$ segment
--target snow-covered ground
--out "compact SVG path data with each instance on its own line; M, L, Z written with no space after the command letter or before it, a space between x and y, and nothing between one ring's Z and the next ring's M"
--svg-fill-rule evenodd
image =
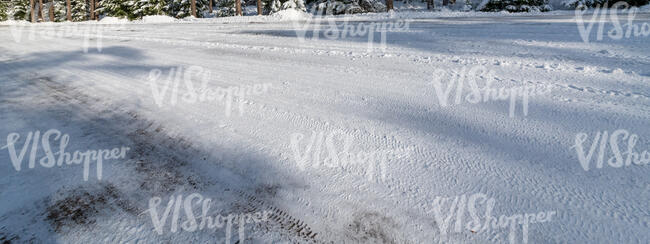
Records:
M598 24L594 25L588 44L584 42L572 11L543 14L463 13L456 12L376 14L329 18L319 24L289 13L268 17L242 17L169 21L161 18L129 23L110 21L76 24L0 25L0 135L10 137L0 152L0 241L44 243L229 243L244 242L419 243L647 243L650 238L650 166L640 163L613 167L606 161L615 156L612 144L625 153L632 133L639 137L633 150L643 157L650 147L650 40L648 36L597 39ZM83 180L84 164L42 167L47 158L42 143L36 139L35 168L28 168L31 146L22 147L29 132L53 129L69 135L68 152L129 147L124 157L104 160L100 181L95 160L90 163L88 181ZM181 195L185 201L193 192L211 200L209 216L269 212L268 218L250 223L231 222L214 231L207 228L192 231L183 204L174 205L168 200ZM409 25L386 32L386 46L381 46L381 33L375 32L370 47L368 35L326 36L331 23L352 28L399 21ZM501 99L466 100L474 92L472 82L484 89L486 81L503 92L523 91L526 86L541 92ZM539 221L484 228L490 217L519 215ZM598 132L629 132L612 137L614 143L595 143L590 166L579 155L588 153ZM446 106L441 102L450 83L454 89L463 80L462 100L452 88ZM650 23L650 14L638 13L633 24ZM199 217L205 201L195 200L189 205ZM163 218L166 206L169 218L157 232L155 219ZM20 172L13 157L25 149ZM60 138L49 137L53 152L58 152ZM188 95L208 91L216 100ZM596 168L597 157L604 157L604 167ZM583 134L587 134L584 144L576 142ZM13 133L21 137L10 146ZM68 27L70 35L56 36ZM320 25L320 34L309 31Z

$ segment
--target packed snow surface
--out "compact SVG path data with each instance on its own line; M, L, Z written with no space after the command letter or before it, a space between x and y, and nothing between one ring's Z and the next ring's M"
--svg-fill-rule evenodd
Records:
M648 36L597 39L597 24L585 43L572 11L543 14L463 13L458 12L371 14L327 18L319 22L285 11L275 15L180 21L158 16L126 24L65 23L28 25L5 22L0 27L0 136L21 135L13 145L0 143L0 240L42 243L226 243L244 242L393 243L646 243L650 238L650 195L649 166L635 163L613 168L608 162L613 155L610 143L592 143L597 135L618 133L620 151L628 151L625 138L638 137L634 151L650 150L650 48ZM11 156L20 154L29 132L52 130L70 135L66 152L129 147L127 154L103 162L101 180L94 160L84 181L84 163L45 167L37 160L30 169L31 145L26 146L20 171ZM190 224L182 206L169 200L182 195L186 201L193 192L211 200L210 216L271 211L272 215L260 223L226 224L219 229L186 230ZM472 87L470 80L512 93L528 86L537 91L526 99L517 98L467 100ZM537 223L475 229L474 216L483 228L489 202L493 203L491 216L536 216ZM150 206L158 196L157 219L162 219L167 206L169 217L159 234ZM384 33L367 31L390 22L393 28ZM650 23L649 14L639 13L633 23ZM47 158L39 141L35 159ZM325 31L349 26L347 35ZM62 137L49 137L56 152ZM199 216L203 206L195 198L194 213ZM586 156L594 144L590 163L582 162ZM575 141L587 134L580 151ZM457 93L457 84L464 79L465 89ZM599 156L605 160L603 167L596 167ZM471 216L469 202L479 211ZM192 89L204 97L192 97Z

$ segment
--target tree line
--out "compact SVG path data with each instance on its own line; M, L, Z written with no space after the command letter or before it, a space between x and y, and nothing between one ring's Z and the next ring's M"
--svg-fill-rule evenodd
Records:
M178 18L184 18L190 16L199 18L208 13L218 17L231 16L243 16L242 0L7 0L0 0L0 21L8 20L10 16L15 20L26 20L32 22L55 21L76 21L97 20L102 16L108 16L121 18L136 19L151 15L166 15ZM254 0L249 4L255 4L258 15L268 14L291 8L306 11L305 0ZM393 0L356 0L360 1L385 1L386 7L379 10L383 11L389 11L393 9ZM324 1L322 0L306 0L311 2ZM374 9L368 12L375 12L378 10Z

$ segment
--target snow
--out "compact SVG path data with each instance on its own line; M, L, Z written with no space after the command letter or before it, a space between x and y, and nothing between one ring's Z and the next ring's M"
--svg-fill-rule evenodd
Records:
M639 7L639 10L642 12L650 12L650 4L647 5Z
M302 11L300 11L293 9L286 9L280 11L273 14L272 13L272 17L276 17L284 21L292 21L305 20L311 18L311 15Z
M30 22L22 20L8 20L4 21L0 21L0 24L3 25L22 25L31 24Z
M172 23L178 21L178 20L172 17L168 16L156 15L152 15L154 16L144 16L142 20L142 22L147 23ZM193 20L190 18L186 19L189 20Z
M171 231L169 219L162 235L157 234L148 210L151 197L161 197L160 214L172 196L199 194L212 200L211 216L272 210L274 214L269 221L245 226L245 243L323 242L344 243L509 243L509 230L492 228L475 233L464 228L455 233L456 217L452 218L447 235L441 233L436 206L447 217L452 200L482 195L495 200L493 216L554 212L549 219L528 226L528 243L646 243L648 238L649 165L595 168L585 171L574 146L577 134L588 134L587 148L597 132L623 130L639 135L636 151L650 150L650 58L648 37L597 40L595 28L589 44L582 41L573 11L516 14L463 12L399 12L326 17L320 24L324 31L333 24L361 26L372 23L410 20L408 28L386 32L386 48L381 49L379 31L370 50L367 36L298 39L299 31L308 18L286 10L279 15L182 20L159 16L104 29L100 36L28 37L30 31L45 32L79 23L35 24L26 27L19 42L14 38L20 25L5 21L0 27L0 136L20 133L19 151L29 131L56 129L70 136L67 152L130 147L125 160L105 160L100 182L91 164L89 179L84 182L80 165L29 168L25 158L21 172L14 169L8 148L0 149L0 237L18 242L67 243L224 243L228 231ZM508 100L455 103L455 89L450 93L447 106L441 106L434 81L439 77L443 87L475 66L494 73L476 76L480 84L492 79L493 86L511 91L530 86L540 90L529 98L526 116L519 98L511 116ZM172 90L164 92L162 107L155 102L167 77L186 77L194 77L197 91L211 90L225 95L235 87L269 87L266 92L221 99L189 101L187 84L179 83L177 104L172 104ZM319 159L331 161L331 148L341 152L349 139L351 164L334 167L301 163L297 158L316 160L317 145L307 152L312 135L322 135ZM372 153L387 153L386 164L371 169ZM634 23L650 23L650 14L638 13ZM522 243L522 228L516 227L516 243ZM231 244L241 238L233 226ZM197 73L171 73L180 67ZM159 77L154 91L150 77ZM41 146L36 158L45 156ZM469 215L457 225L467 223ZM198 214L202 206L193 206Z
M105 17L101 19L100 18L99 23L106 24L118 24L125 23L129 22L128 19L123 18L111 17Z

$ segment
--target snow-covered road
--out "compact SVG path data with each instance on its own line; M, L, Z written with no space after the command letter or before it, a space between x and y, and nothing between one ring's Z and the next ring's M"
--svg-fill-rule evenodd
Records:
M597 40L595 28L589 44L583 42L572 12L538 16L473 15L457 17L423 17L408 19L408 28L387 33L386 49L381 49L378 32L368 53L368 36L327 39L323 31L317 40L298 38L305 21L262 21L260 17L233 18L162 23L134 23L105 25L100 40L94 35L85 45L82 36L47 38L39 33L59 31L64 24L29 27L0 26L0 135L21 134L16 149L20 150L29 131L56 129L71 136L67 151L130 147L125 159L104 162L101 181L91 165L89 181L83 181L81 165L27 168L28 152L21 171L16 171L7 146L0 153L0 237L17 241L80 243L211 243L240 238L235 226L231 237L225 230L172 231L168 220L162 235L157 233L148 210L152 196L163 199L157 211L161 215L171 196L198 194L212 199L211 215L270 210L273 214L268 221L246 225L244 242L427 243L646 243L650 238L650 166L634 164L613 168L607 161L616 154L606 142L603 168L595 167L600 150L596 149L586 171L577 151L587 154L597 133L607 131L623 153L629 144L622 133L616 142L615 131L638 135L635 152L650 151L650 40L648 36ZM543 222L497 228L484 226L489 202L493 202L491 217L551 213ZM473 92L472 82L481 89L489 81L492 88L506 92L503 99L464 99ZM370 23L396 21L379 15L354 18L345 25L358 26ZM220 100L186 97L194 89L198 95L210 89ZM535 89L526 99L507 95L527 87ZM461 94L451 88L446 106L440 105L447 87L457 88L459 83L465 86ZM473 222L471 196L484 199L475 201L480 228ZM650 14L637 14L634 23L650 23ZM580 133L588 134L581 151L575 144ZM237 93L243 89L250 91L244 97ZM340 17L334 23L345 24Z

